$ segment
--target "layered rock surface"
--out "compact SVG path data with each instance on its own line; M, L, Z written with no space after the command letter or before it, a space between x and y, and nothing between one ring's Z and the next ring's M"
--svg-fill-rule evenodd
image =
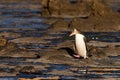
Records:
M107 2L100 0L43 0L41 1L42 7L42 16L47 17L51 17L56 18L54 17L61 18L63 19L57 19L55 23L54 22L51 28L56 29L70 29L77 28L81 30L82 31L93 31L102 32L100 31L104 32L113 31L118 31L120 30L120 26L119 21L120 23L120 17L119 13L113 11L110 7L111 6L108 6ZM64 19L67 18L71 18L67 20ZM51 22L51 19L47 19L50 20Z

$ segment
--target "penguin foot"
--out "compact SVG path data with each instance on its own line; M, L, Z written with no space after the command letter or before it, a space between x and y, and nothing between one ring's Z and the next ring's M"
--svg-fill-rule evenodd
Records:
M72 55L76 58L80 58L80 55L76 54Z

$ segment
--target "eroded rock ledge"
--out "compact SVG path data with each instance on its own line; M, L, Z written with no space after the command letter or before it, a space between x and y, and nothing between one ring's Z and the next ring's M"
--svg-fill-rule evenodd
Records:
M99 0L43 0L41 1L42 7L42 16L45 17L59 18L63 18L61 19L57 19L52 25L51 29L53 30L70 29L77 28L81 30L82 31L95 31L99 32L118 31L120 30L120 26L119 21L120 23L120 17L119 13L115 12L107 5L105 1ZM53 21L54 20L49 18L48 21L52 21L53 23Z
M109 14L113 12L112 11L109 7L110 6L106 5L104 1L100 0L43 0L41 1L42 7L42 16L46 16L59 17L82 17L97 16L104 16Z

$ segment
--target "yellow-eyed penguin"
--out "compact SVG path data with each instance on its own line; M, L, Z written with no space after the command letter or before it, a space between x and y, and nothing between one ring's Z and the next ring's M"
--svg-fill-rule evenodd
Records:
M80 33L77 29L73 29L75 30L68 36L72 36L75 35L75 47L77 51L77 52L78 53L73 56L77 58L83 57L84 59L87 58L88 58L87 55L87 51L86 44L84 38L85 40L85 36L81 34Z

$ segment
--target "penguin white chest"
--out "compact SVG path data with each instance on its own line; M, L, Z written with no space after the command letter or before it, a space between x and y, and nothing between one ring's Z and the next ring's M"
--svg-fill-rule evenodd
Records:
M75 42L77 51L79 55L85 58L87 57L86 54L87 52L85 43L84 38L84 36L80 34L76 34L75 37Z

